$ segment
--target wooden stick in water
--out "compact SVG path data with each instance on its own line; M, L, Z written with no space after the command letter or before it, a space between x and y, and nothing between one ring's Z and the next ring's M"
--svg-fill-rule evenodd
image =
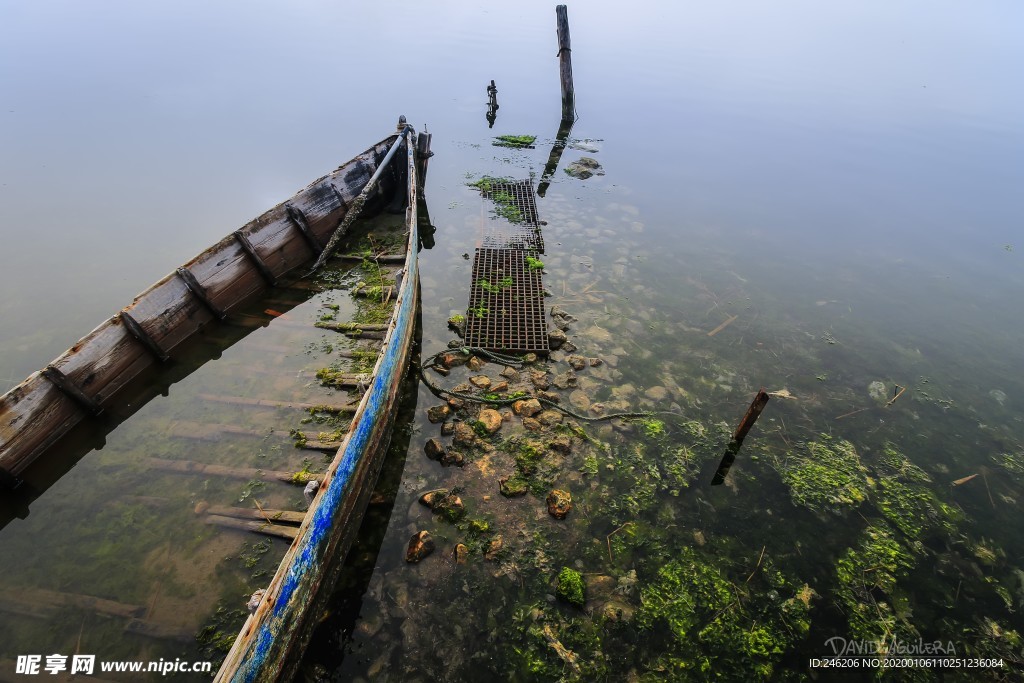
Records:
M769 394L762 387L758 392L740 423L735 432L733 439L737 444L741 443L760 415L770 398Z
M712 331L708 332L707 336L711 337L716 335L728 326L738 318L738 315L733 315L714 329Z

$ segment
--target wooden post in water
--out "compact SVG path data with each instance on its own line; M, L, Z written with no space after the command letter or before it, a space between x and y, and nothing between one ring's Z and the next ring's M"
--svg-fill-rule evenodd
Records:
M737 445L741 444L745 437L756 421L770 398L767 392L762 387L758 392L736 430L734 434L733 440Z
M562 121L573 121L575 117L575 110L574 91L572 75L570 38L566 5L557 5L556 10L557 32L559 49L558 54L560 66L560 75L562 98Z

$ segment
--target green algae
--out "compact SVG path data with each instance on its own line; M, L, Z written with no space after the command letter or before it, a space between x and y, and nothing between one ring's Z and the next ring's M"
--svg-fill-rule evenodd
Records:
M660 567L655 577L641 587L641 607L637 614L637 622L642 631L653 637L667 632L669 641L651 669L671 680L700 680L715 676L725 680L771 680L782 655L809 631L810 598L815 594L806 584L799 585L774 568L770 560L761 567L756 587L738 577L730 577L723 569L691 548L681 547L675 558Z
M891 531L883 525L874 525L863 530L859 544L848 549L838 560L836 566L837 585L835 595L843 606L846 614L851 636L856 639L879 643L891 638L898 631L906 635L917 634L913 626L901 621L902 626L897 626L898 618L892 607L892 596L900 579L904 578L915 563L913 554L903 545L894 538Z
M848 508L858 505L868 497L869 482L866 471L853 445L848 441L822 435L819 441L807 443L795 454L779 465L780 476L790 489L790 494L794 503L817 512L830 512L841 514Z
M536 140L536 135L501 135L495 137L492 143L493 146L516 148L526 148L532 146Z

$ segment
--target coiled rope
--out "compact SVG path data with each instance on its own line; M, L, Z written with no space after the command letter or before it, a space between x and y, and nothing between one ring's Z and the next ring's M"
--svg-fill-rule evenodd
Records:
M534 398L543 406L582 421L593 422L621 418L625 419L650 417L666 411L639 411L610 413L598 416L583 415L567 408L554 401L540 396L518 395L513 394L507 397L488 397L452 391L441 386L426 374L426 370L432 367L443 366L438 360L447 353L457 353L481 356L506 367L516 368L529 365L523 357L497 353L478 347L461 346L444 350L429 357L420 365L419 373L423 382L433 394L441 398L455 398L482 404L502 406L511 405L517 401Z

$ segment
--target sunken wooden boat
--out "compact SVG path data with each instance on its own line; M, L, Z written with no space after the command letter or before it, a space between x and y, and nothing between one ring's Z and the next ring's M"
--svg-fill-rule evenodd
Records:
M417 226L417 198L429 154L429 134L417 135L402 116L396 132L224 238L154 284L45 367L0 396L0 500L4 521L27 514L27 502L37 497L90 450L102 446L106 434L149 401L196 368L195 347L202 334L231 322L234 312L283 283L306 274L314 261L357 215L405 208L410 233L402 286L396 289L400 301L386 331L389 352L377 369L389 377L405 366L411 326L408 310L415 304ZM389 402L374 394L369 409L375 413L388 410Z

